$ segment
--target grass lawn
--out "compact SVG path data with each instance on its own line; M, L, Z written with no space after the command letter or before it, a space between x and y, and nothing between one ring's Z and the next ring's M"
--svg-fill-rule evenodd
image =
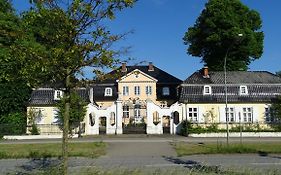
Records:
M49 143L43 144L1 144L0 147L0 159L13 158L36 158L57 157L61 157L61 147L62 147L61 143L53 143L47 144ZM106 144L102 142L95 142L91 143L69 143L69 156L76 157L88 157L95 158L105 154L106 153L105 148L106 148Z
M240 143L230 144L228 147L226 144L216 143L199 143L201 144L193 143L189 143L179 142L177 143L173 143L173 145L176 151L178 156L190 155L197 154L221 154L242 153L257 153L261 154L276 153L281 153L281 142L273 142L259 143L261 142L255 143L244 143L241 145Z

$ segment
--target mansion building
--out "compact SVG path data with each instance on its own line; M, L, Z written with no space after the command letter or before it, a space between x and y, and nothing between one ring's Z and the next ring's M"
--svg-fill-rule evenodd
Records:
M273 120L269 111L271 103L281 94L281 78L271 73L264 71L253 71L249 72L235 71L227 72L226 85L228 104L227 110L225 104L226 94L225 96L224 72L209 72L207 67L195 72L183 82L177 78L162 70L150 63L148 65L136 66L127 66L124 62L120 68L107 74L105 79L97 82L88 88L80 88L75 91L88 103L86 115L83 121L81 122L82 134L87 135L95 135L103 133L110 134L118 134L129 133L130 129L134 128L138 131L148 134L160 134L167 133L174 134L179 133L182 121L187 120L191 122L204 125L212 123L218 123L220 128L224 127L227 119L232 124L241 123L256 124L258 123L267 128ZM36 112L35 122L39 129L41 134L48 134L61 133L58 124L56 103L62 98L63 92L59 89L45 87L33 90L27 110L28 112L32 110Z

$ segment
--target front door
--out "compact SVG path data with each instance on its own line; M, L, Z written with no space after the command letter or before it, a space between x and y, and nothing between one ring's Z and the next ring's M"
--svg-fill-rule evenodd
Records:
M170 134L170 118L172 117L168 116L163 116L163 133L166 134Z

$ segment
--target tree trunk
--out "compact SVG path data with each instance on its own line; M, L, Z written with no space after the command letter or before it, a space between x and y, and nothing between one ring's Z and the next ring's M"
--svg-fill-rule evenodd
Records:
M65 85L65 96L66 100L65 107L65 111L63 119L63 137L62 148L63 164L62 171L63 169L63 174L66 175L68 174L68 142L69 124L70 106L70 76L69 74L66 78Z

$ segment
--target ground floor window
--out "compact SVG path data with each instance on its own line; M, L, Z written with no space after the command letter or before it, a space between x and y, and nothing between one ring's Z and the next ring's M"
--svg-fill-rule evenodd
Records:
M123 107L123 118L129 118L129 106L125 105Z
M228 107L226 113L226 117L227 115L226 120L230 122L235 122L235 117L234 108L232 107Z
M198 108L189 108L188 112L189 120L192 122L198 122Z
M267 123L271 123L275 122L274 119L275 118L271 115L271 111L270 107L266 107L265 110L265 114L264 112L265 116L265 120Z
M253 114L252 116L253 111L251 107L244 107L242 110L243 121L246 122L247 122L251 123L253 120Z

